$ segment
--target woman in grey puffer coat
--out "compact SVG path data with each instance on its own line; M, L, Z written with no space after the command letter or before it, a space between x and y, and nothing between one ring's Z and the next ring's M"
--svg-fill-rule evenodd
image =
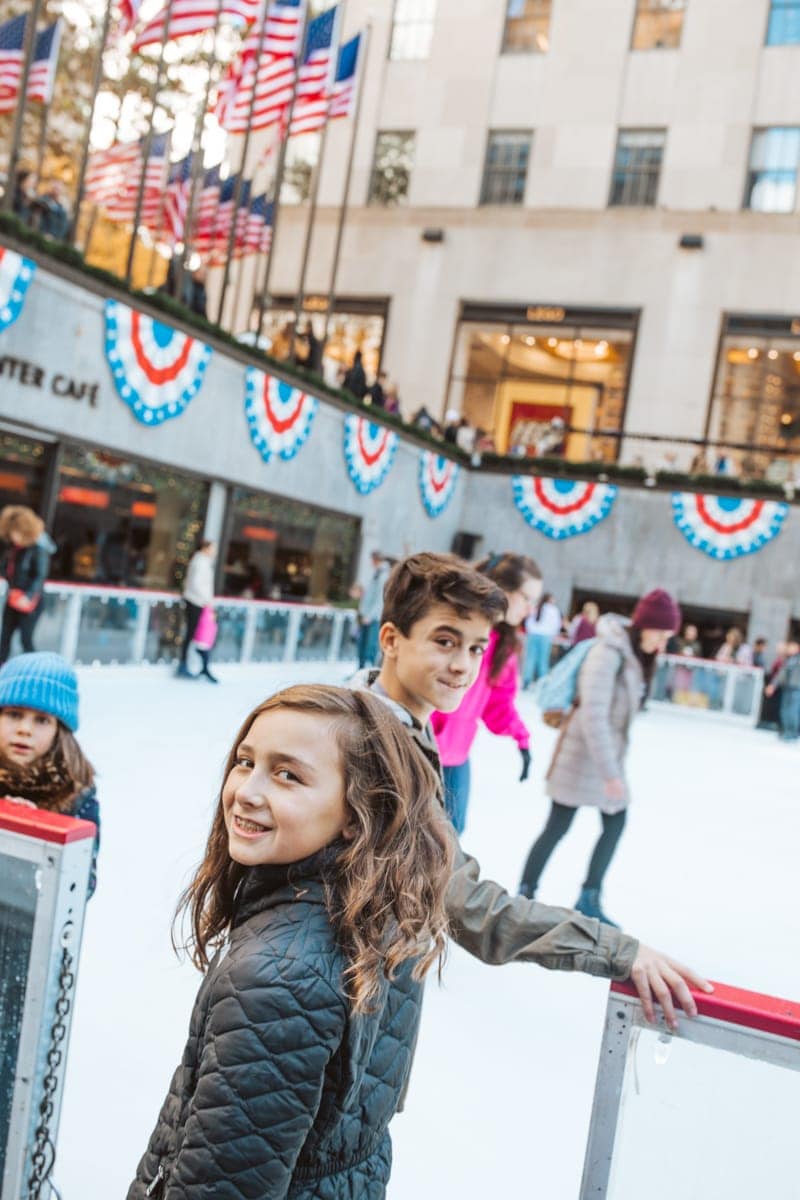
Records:
M597 638L580 669L577 682L576 701L561 730L547 776L547 793L553 802L547 824L528 855L519 892L533 898L543 870L558 842L567 833L578 807L595 807L601 811L602 831L591 858L587 875L575 908L583 914L614 925L601 909L600 894L604 877L624 829L630 795L624 772L631 722L639 710L651 679L657 653L663 652L670 636L681 626L681 612L671 595L658 589L640 599L629 626L619 617L608 615L599 621Z

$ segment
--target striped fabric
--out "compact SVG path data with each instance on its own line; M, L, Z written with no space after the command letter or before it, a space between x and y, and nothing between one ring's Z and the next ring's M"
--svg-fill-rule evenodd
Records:
M0 26L0 113L12 111L17 105L22 74L26 16L24 14ZM60 47L61 31L60 20L37 34L29 72L26 92L27 98L48 105L52 99Z

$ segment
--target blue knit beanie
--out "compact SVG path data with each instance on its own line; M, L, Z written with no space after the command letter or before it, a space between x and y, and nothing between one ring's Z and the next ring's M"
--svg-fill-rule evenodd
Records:
M67 661L58 654L47 652L38 652L19 655L9 660L0 670L0 708L15 706L32 709L52 715L74 733L78 727L78 684L76 674Z

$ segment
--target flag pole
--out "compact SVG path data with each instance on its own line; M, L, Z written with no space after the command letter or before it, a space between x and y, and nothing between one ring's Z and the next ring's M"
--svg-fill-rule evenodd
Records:
M327 139L330 116L333 83L335 78L340 46L339 33L345 1L341 0L337 6L336 27L332 32L331 43L331 68L328 81L324 123L321 134L318 158L315 167L312 181L309 210L295 311L295 332L299 329L304 304L307 273L311 247L317 212L319 188Z
M194 218L198 185L203 169L203 159L202 142L205 120L208 110L217 54L218 37L221 23L223 0L217 0L215 21L213 35L206 58L208 71L203 102L198 112L192 143L192 163L190 187L182 240L183 250L178 262L176 280L176 287L179 298L182 294L183 279L192 250L192 230Z
M144 140L142 154L142 168L139 179L133 225L128 252L125 275L125 282L129 285L131 281L138 228L142 211L149 157L154 135L154 120L164 73L165 61L165 51L169 38L173 0L167 0L164 35L161 43L148 128Z
M322 344L323 353L327 342L330 320L334 305L344 228L347 214L358 130L362 107L365 87L365 80L372 26L367 22L363 36L363 45L360 49L360 76L358 86L358 94L353 119L353 130L348 158L342 202L340 207L326 308Z
M234 187L232 217L229 231L222 284L216 318L216 324L221 326L227 290L229 285L231 258L235 242L239 208L252 130L252 124L255 108L258 86L258 79L269 11L269 0L262 0L260 11L260 26L256 53L253 65L253 87L249 107L247 124L244 136L240 166Z
M76 239L88 165L94 111L104 73L104 57L110 30L112 0L107 0L97 57L93 75L89 113L86 132L82 148L72 220L69 235L69 244L74 246Z
M36 28L43 0L32 0L30 11L26 16L22 56L22 65L17 105L15 109L10 138L10 148L5 191L0 206L0 211L12 211L17 169L20 156L22 130L27 98L27 88L34 51L36 36Z
M304 6L303 15L303 27L299 43L299 48L296 59L292 92L287 112L285 136L281 137L273 187L273 219L271 240L267 251L263 282L259 302L259 312L256 330L256 346L261 335L265 311L269 304L269 288L280 207L280 195L283 179L286 155L297 94L300 68L304 60L308 26L307 10Z

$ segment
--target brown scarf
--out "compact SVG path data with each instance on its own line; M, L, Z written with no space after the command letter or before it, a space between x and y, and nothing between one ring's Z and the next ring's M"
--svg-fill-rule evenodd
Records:
M0 756L0 796L14 796L30 800L40 808L62 813L69 812L73 800L78 790L68 773L62 756L52 751L29 766L17 766Z

